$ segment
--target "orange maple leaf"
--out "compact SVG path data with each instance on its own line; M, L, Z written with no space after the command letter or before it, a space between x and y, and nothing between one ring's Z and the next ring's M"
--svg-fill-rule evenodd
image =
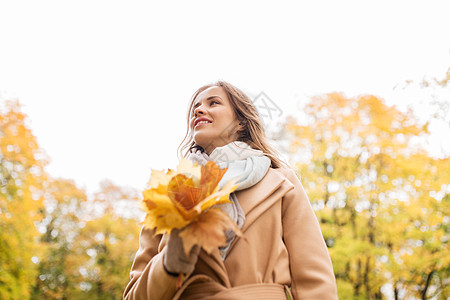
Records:
M215 249L221 246L226 246L227 244L226 237L224 233L227 229L233 230L238 236L242 236L242 233L235 222L224 212L222 210L212 208L200 215L196 221L188 225L180 234L183 242L183 246L186 256L188 256L191 249L195 244L202 245L202 247L207 253L211 253Z
M239 178L235 178L229 181L219 190L218 184L228 168L221 169L214 161L209 161L202 166L183 158L175 171L169 169L167 173L153 170L149 184L150 188L143 191L144 198L142 202L144 210L147 214L144 222L144 226L155 229L155 234L164 233L170 234L171 230L175 228L185 228L180 234L187 254L195 243L200 245L209 253L215 248L222 246L226 244L225 230L231 229L238 235L242 235L235 222L225 213L218 209L210 208L217 204L230 202L228 195L237 188Z

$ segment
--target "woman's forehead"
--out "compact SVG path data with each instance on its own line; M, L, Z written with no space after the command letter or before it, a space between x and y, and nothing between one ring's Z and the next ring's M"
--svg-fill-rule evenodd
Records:
M197 95L196 99L193 104L194 106L202 101L203 101L212 97L213 96L219 96L222 100L227 101L228 99L227 95L221 86L212 86L203 91Z
M225 95L225 93L222 87L218 86L213 86L206 89L200 93L199 94L197 98L198 99L202 98L207 97L214 94Z

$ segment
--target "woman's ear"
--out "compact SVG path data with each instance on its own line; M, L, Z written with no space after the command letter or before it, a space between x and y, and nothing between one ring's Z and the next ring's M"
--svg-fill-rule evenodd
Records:
M245 130L245 125L241 122L239 122L236 127L236 132L240 138L242 138L244 134Z

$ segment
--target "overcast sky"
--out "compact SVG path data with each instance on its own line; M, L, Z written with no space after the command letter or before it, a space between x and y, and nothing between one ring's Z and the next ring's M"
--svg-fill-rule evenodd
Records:
M177 147L185 133L187 104L194 91L203 84L221 79L231 82L253 97L263 92L282 110L279 121L290 115L311 96L323 93L338 91L349 97L365 94L373 94L385 99L388 104L404 107L410 102L418 102L426 94L413 87L405 91L392 89L406 80L420 80L424 77L443 77L450 64L450 6L448 1L211 1L0 1L0 97L4 99L18 98L40 145L52 159L47 169L51 175L74 179L79 186L93 193L102 179L109 178L117 184L141 189L148 181L151 169L174 168L177 163Z

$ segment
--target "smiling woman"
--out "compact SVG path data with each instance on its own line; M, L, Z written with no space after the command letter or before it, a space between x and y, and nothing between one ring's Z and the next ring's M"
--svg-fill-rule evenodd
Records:
M238 179L235 191L229 194L229 201L216 207L226 213L241 231L238 235L225 230L226 240L223 245L208 252L197 245L185 250L180 237L189 227L168 234L156 234L154 229L141 228L140 243L130 274L130 281L124 292L124 299L324 299L337 299L337 290L331 260L317 220L302 186L294 170L282 161L266 139L262 124L253 102L240 90L224 80L199 88L194 94L189 105L187 120L187 133L180 146L187 150L182 156L203 165L213 161L226 171L218 185L222 186L231 179ZM185 281L180 282L178 274L184 274ZM212 228L216 228L215 223L211 223Z
M212 86L200 93L197 97L196 104L194 104L192 114L190 121L190 129L193 133L193 137L196 144L204 149L205 153L209 155L214 148L223 146L238 139L237 131L242 130L242 126L237 118L229 99L224 89L218 86Z
M234 140L244 142L252 148L261 150L267 156L271 159L271 167L278 168L285 164L279 157L279 155L275 149L270 146L266 139L265 132L257 110L251 99L239 89L228 82L222 81L200 87L194 94L188 107L187 120L187 131L183 140L180 145L182 147L177 155L186 157L191 150L199 150L207 154L211 154L214 148L222 146ZM195 128L196 122L203 121L216 121L216 126L212 126L215 130L205 131L200 134L200 128ZM188 148L187 152L181 153L185 148ZM219 116L222 112L225 116ZM210 125L206 125L205 129Z

